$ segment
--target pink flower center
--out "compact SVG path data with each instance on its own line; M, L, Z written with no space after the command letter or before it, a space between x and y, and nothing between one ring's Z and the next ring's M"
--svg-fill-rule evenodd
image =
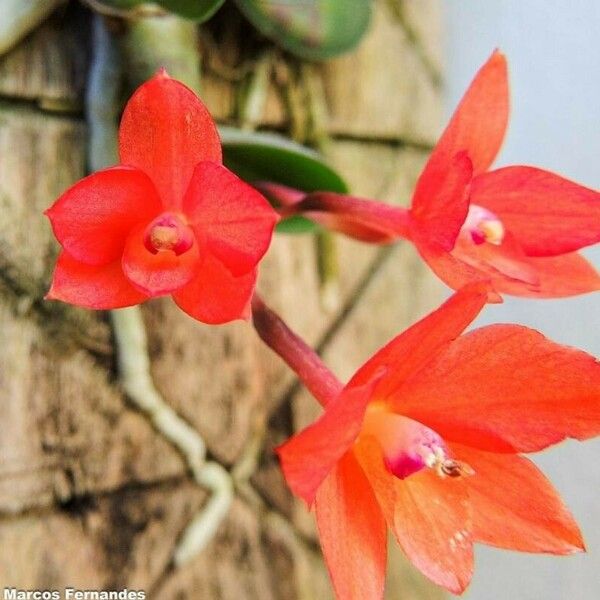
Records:
M373 405L368 409L363 428L362 435L371 435L376 438L383 452L386 466L396 477L403 479L427 467L433 469L441 477L456 477L470 475L475 472L469 466L450 457L448 450L441 436L431 429L412 419L391 412L382 406Z
M181 217L173 213L163 213L147 226L144 236L144 244L147 249L154 254L156 254L161 251L169 251L174 252L177 256L183 254L193 246L194 242L194 234L192 230Z
M461 229L461 234L467 237L474 243L478 245L482 244L486 242L496 245L500 245L504 239L505 229L501 220L492 212L487 209L477 205L470 205L467 217Z

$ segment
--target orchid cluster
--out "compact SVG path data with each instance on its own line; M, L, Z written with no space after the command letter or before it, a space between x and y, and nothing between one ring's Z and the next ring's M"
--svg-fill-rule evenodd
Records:
M489 169L502 143L508 119L507 60L496 51L475 77L419 177L409 209L327 191L307 193L267 181L245 183L223 165L219 135L210 114L194 93L162 71L136 91L124 110L119 135L120 164L88 176L66 191L46 212L61 248L48 298L92 309L113 309L138 304L152 297L168 295L190 316L209 325L250 318L260 337L291 367L325 409L318 420L277 449L289 488L315 510L321 545L337 597L341 600L377 600L383 597L388 528L410 561L431 580L454 593L462 593L473 575L473 543L529 552L568 554L585 549L577 524L547 479L523 454L536 452L571 437L582 441L600 434L600 362L583 352L551 342L538 332L519 325L493 325L463 333L488 302L501 302L503 294L536 298L564 297L600 290L600 274L576 251L600 241L600 193L530 165ZM456 292L441 307L393 339L361 367L344 386L315 354L254 292L258 264L268 249L277 221L296 214L366 243L387 244L410 240L433 271Z

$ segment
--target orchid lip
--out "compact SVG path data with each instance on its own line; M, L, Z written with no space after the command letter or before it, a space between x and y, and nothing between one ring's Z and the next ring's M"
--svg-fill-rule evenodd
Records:
M167 212L162 214L151 222L147 227L144 234L144 245L151 253L156 254L162 251L171 251L178 256L189 250L194 245L194 234L192 230L182 217L174 213Z
M369 407L362 434L371 435L376 438L383 452L385 465L391 473L400 479L404 479L426 468L432 469L441 478L456 478L473 475L474 471L470 466L451 457L444 441L436 432L415 420L391 412L381 406Z
M460 232L476 245L480 245L486 242L495 245L501 245L505 236L505 228L500 218L491 211L478 205L470 204L468 214Z

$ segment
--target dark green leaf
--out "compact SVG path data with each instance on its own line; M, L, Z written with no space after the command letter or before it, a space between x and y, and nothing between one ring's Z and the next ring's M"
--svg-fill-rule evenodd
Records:
M171 12L188 19L200 22L208 20L223 4L225 0L154 0L165 9ZM101 0L102 3L122 9L130 9L138 5L148 2L148 0Z
M134 7L148 0L100 0L100 3L117 8L122 9L129 9Z
M225 165L246 181L269 181L285 185L308 192L320 190L347 194L348 188L344 181L323 159L318 153L279 135L264 133L247 132L227 127L220 127L220 132L223 145L224 159ZM299 215L284 220L278 226L278 231L292 233L304 233L313 231L318 227L311 221Z
M270 181L282 184L308 192L320 190L347 193L348 187L344 181L324 160L318 153L279 135L268 133L247 132L229 127L219 127L223 148L225 164L242 178L248 181Z
M276 227L277 231L281 233L299 234L310 233L314 232L319 229L319 225L312 221L300 215L294 215L279 222Z
M158 3L166 9L183 17L199 22L203 22L212 17L223 4L225 0L158 0Z
M350 50L356 46L367 29L370 20L372 0L235 0L240 9L259 31L296 55L309 60L323 60Z

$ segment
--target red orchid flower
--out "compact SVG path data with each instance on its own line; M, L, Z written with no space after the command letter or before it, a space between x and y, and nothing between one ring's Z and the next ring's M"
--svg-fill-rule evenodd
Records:
M570 296L600 290L600 277L593 267L575 251L600 241L600 194L550 172L527 166L512 166L488 171L502 144L507 125L509 108L506 58L497 50L476 75L432 153L418 181L409 210L362 199L322 192L299 196L292 189L260 183L259 189L281 203L283 215L302 213L326 226L365 241L387 243L403 237L413 241L423 257L438 276L452 288L458 289L468 281L490 279L496 292L489 299L498 301L501 293L537 298Z
M260 193L243 182L223 166L220 140L214 123L206 108L191 90L161 71L136 91L125 108L119 131L120 164L84 178L64 193L47 211L54 233L62 248L47 297L94 309L111 309L137 304L149 298L169 294L186 313L205 323L221 323L249 316L249 303L256 281L257 265L269 246L277 215Z
M431 580L455 593L461 593L472 579L474 542L520 551L567 554L584 549L578 526L549 482L522 453L537 452L568 437L583 440L600 434L600 362L583 352L553 343L537 332L518 325L492 325L460 335L487 302L487 290L480 284L469 284L442 306L386 345L363 365L338 395L326 405L323 416L278 449L284 474L292 490L315 508L321 546L339 600L377 600L383 595L386 555L386 530L389 526L408 559Z

